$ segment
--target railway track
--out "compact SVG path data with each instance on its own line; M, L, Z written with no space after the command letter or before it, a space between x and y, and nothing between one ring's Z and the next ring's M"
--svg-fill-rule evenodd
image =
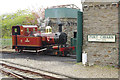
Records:
M26 77L22 75L9 71L4 69L0 69L1 72L5 74L9 75L15 78L18 78L20 80L34 80L34 79Z
M66 79L70 80L74 80L76 79L68 76L55 73L47 71L42 70L38 69L40 70L34 68L34 69L30 67L18 64L3 60L0 60L1 61L2 61L0 64L2 67L2 69L0 69L1 72L8 74L16 78L19 78L21 80L36 80L37 78L37 80L41 79L56 80L65 80L63 79L67 80Z
M0 63L0 64L3 67L3 69L0 69L2 72L6 73L22 80L24 80L24 79L26 80L27 79L27 80L35 80L34 78L44 78L44 79L51 79L51 80L63 80L59 78L53 77L52 76L48 76L49 75L41 74L42 73L34 72L35 71L25 70L25 69L20 69L21 68L14 67L3 63ZM28 75L29 72L29 76L26 76L26 75ZM6 67L7 69L5 69ZM24 75L21 74L24 74ZM33 75L31 76L31 75ZM25 75L25 76L24 75ZM33 76L34 75L34 76ZM32 78L31 78L32 77Z

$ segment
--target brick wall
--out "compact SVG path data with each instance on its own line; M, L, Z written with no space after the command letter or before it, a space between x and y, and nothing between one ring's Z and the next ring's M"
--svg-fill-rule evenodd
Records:
M113 3L107 3L103 2L105 3L84 3L83 8L84 9L83 14L83 38L84 36L83 41L83 51L86 51L88 54L88 59L89 63L91 63L103 65L114 65L114 66L118 65L118 33L117 35L118 31L118 11L117 4ZM108 43L92 42L88 42L87 39L87 35L89 34L115 34L116 36L116 42L114 43Z

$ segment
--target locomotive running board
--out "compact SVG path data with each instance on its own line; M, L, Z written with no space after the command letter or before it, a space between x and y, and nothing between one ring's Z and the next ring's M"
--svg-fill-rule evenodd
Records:
M39 52L47 50L47 48L42 49L38 50L37 51L38 52ZM35 52L37 52L35 51L37 50L25 50L23 51Z

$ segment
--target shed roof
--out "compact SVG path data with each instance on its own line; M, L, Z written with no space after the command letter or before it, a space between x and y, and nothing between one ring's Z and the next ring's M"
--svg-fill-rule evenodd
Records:
M49 18L47 17L52 18L77 18L77 12L81 10L78 9L66 8L49 8L51 9L46 9L45 12L45 18Z

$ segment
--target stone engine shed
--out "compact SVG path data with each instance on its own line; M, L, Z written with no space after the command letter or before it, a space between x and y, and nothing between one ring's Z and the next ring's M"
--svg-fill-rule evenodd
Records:
M114 2L95 2L86 2L84 3L83 4L83 41L82 52L84 51L88 53L88 63L91 63L101 65L107 65L118 66L119 62L119 43L120 45L119 38L119 27L118 23L120 23L118 14L119 10L118 3ZM58 30L58 24L57 24L60 20L63 24L64 22L63 28L63 32L66 32L68 35L68 42L66 42L70 45L71 44L70 40L73 36L73 32L77 32L77 13L78 9L76 9L75 12L69 12L70 16L72 14L73 17L62 17L57 14L57 15L51 17L49 16L44 16L50 18L52 24L49 25L52 26L53 30L53 32L57 32ZM89 42L88 39L88 35L90 35L91 34L112 35L116 35L115 42ZM45 13L45 15L49 15L49 11ZM64 15L62 14L62 16L66 16Z
M111 3L103 2L94 3L96 2L91 3L89 2L90 3L85 2L83 5L83 51L86 51L88 54L88 61L91 63L103 65L108 65L117 66L119 61L119 33L118 35L119 31L119 27L118 22L119 22L118 15L118 3L110 2ZM108 42L90 42L87 40L87 36L90 34L111 34L116 36L116 41L114 43Z
M65 32L67 34L68 38L67 44L70 46L71 42L71 37L73 37L73 32L77 32L77 13L79 10L79 8L73 4L69 4L71 5L66 5L54 6L45 10L45 18L48 18L49 17L51 25L50 23L50 25L52 28L52 32L58 32L59 26L58 28L58 23L62 23L63 24L62 28L62 32Z

